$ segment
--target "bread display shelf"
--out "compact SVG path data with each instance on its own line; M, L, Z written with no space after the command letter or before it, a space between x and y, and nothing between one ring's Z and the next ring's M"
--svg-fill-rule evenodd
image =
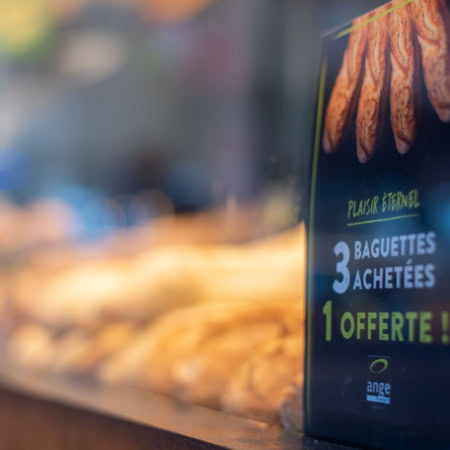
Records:
M181 405L170 399L126 387L108 388L98 384L69 379L32 377L3 368L0 372L0 447L5 448L30 448L39 443L39 447L50 450L62 448L94 448L111 450L205 448L223 448L240 449L263 448L272 449L337 450L345 447L314 440L296 432L274 428L262 423L191 405Z

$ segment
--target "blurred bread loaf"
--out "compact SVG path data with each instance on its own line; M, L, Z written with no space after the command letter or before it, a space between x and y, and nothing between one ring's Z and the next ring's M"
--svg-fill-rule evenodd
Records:
M144 318L151 319L169 310L186 305L209 302L224 302L236 300L267 301L277 298L297 300L302 290L302 276L304 268L303 233L302 229L296 229L280 237L256 243L237 245L222 245L201 247L187 246L156 249L130 259L116 259L86 262L81 265L58 271L42 279L28 279L29 285L22 287L17 296L17 306L23 314L54 328L77 326L92 328L98 327L106 317L122 318L138 321Z
M125 384L182 400L215 408L225 408L231 412L273 423L279 423L284 406L293 404L289 399L295 386L302 386L303 333L304 329L305 239L303 225L277 236L244 244L171 245L149 248L127 254L121 251L78 258L77 252L63 250L54 258L40 260L36 251L33 261L16 272L12 279L15 314L6 344L6 360L33 373L42 372L88 376L110 384Z
M230 380L221 397L222 408L227 412L264 421L270 423L279 423L281 409L288 400L292 394L293 386L298 385L303 385L303 372L304 342L302 334L298 333L283 337L268 343L266 347L251 357Z
M185 401L216 408L220 406L220 396L226 384L249 358L258 353L262 347L284 336L291 334L301 335L303 331L304 315L302 304L298 302L293 302L285 305L279 305L282 312L280 316L277 311L271 318L265 319L257 318L254 324L241 324L238 317L232 321L232 329L216 335L210 338L193 353L175 363L173 370L174 378L178 397ZM258 316L259 312L254 315Z
M50 365L55 355L54 350L54 341L51 332L45 327L35 324L25 324L20 326L11 334L5 344L4 353L5 360L24 370L30 371L41 371L47 369Z
M58 354L52 367L53 370L57 369L67 371L76 374L93 374L104 360L126 348L132 341L136 334L137 330L136 324L129 321L118 320L106 324L94 332L88 332L81 328L77 328L64 334L58 341Z
M189 358L193 358L205 349L211 341L222 339L222 343L217 345L225 346L227 338L234 339L235 330L242 329L242 336L245 328L249 326L247 351L252 344L273 340L274 335L286 333L301 329L303 318L302 308L298 302L288 301L271 302L233 301L222 303L212 303L176 310L163 316L145 329L129 347L115 358L107 361L100 371L100 376L110 382L123 382L143 386L152 391L171 396L179 387L185 387L186 375L181 368ZM238 350L234 347L224 358L233 361L233 357L239 360ZM242 352L243 357L249 357L245 348ZM252 337L252 327L258 334ZM209 402L216 401L210 397Z

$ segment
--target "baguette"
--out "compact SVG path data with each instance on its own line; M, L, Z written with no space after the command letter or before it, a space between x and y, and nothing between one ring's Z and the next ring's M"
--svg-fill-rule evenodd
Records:
M92 335L91 331L81 328L74 328L66 331L59 336L55 345L56 347L55 353L49 368L51 371L56 373L67 372L72 368L75 361L84 353L91 343Z
M449 15L445 0L416 0L409 5L416 29L421 53L424 77L430 101L441 121L446 122L450 122L450 66L449 43Z
M106 325L91 337L82 350L75 355L72 361L68 362L66 370L77 373L82 374L93 372L105 360L110 356L124 349L130 343L137 332L134 324L128 321L116 321Z
M342 142L352 119L360 86L364 66L363 64L367 43L367 32L366 27L360 27L351 33L341 68L332 91L325 118L325 125L323 139L323 146L326 153L333 153L338 149ZM353 26L356 27L366 19L363 17L354 21Z
M416 136L418 125L419 101L420 97L418 84L419 80L418 76L420 70L418 53L413 36L413 26L408 8L404 6L396 10L390 14L389 26L391 49L391 68L392 66L390 103L391 109L391 122L397 149L402 154L407 153L414 141ZM404 0L394 0L393 6L401 4Z
M6 360L13 365L27 370L32 372L36 371L39 372L47 370L55 355L55 343L51 331L41 325L35 324L25 324L16 328L11 334L6 342L4 355Z
M213 339L226 334L234 329L252 327L258 324L282 324L286 330L299 330L298 323L304 320L304 307L301 301L280 301L276 301L258 303L247 301L205 304L184 308L168 313L143 330L125 351L105 362L98 372L101 379L110 383L125 383L139 386L164 395L175 395L179 380L176 368L180 363L194 357Z
M230 413L267 422L273 424L280 423L281 417L281 409L289 400L294 386L303 386L303 373L304 341L300 334L285 337L271 343L264 349L249 360L236 374L230 381L221 398L222 409Z
M21 313L54 329L77 327L95 330L104 324L105 318L121 319L135 321L150 320L174 308L202 303L240 300L269 301L275 297L293 300L302 297L305 241L303 225L277 237L254 243L235 245L222 245L202 247L190 246L180 246L159 249L131 259L94 261L65 269L38 280L30 274L26 289L18 289L17 306Z
M388 20L386 16L382 16L367 25L368 33L368 44L364 75L359 102L356 122L357 154L358 158L361 163L366 163L373 155L380 138L383 129L386 106L389 70L390 66L387 52L389 47L388 32ZM380 10L390 8L390 3Z
M229 331L214 337L200 347L198 351L174 365L174 376L178 397L184 401L199 404L213 408L219 408L221 395L225 386L235 373L249 358L252 354L257 353L261 347L280 338L287 333L296 332L300 334L304 330L300 303L297 307L287 308L285 317L278 320L267 321L234 328ZM290 315L298 320L290 325L292 320Z
M177 387L177 381L175 369L180 361L195 354L212 338L228 332L234 328L241 327L249 327L255 324L271 322L289 321L293 324L285 323L286 328L296 328L297 321L304 319L297 308L297 302L277 303L276 301L262 304L256 304L252 302L210 305L194 307L185 311L175 312L168 317L169 321L174 321L171 328L164 319L153 328L153 338L144 359L142 377L140 381L142 385L152 391L167 395L173 395ZM184 336L181 342L179 336Z

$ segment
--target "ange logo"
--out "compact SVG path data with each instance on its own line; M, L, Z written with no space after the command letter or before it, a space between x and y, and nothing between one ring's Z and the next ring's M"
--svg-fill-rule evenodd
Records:
M387 405L391 403L390 365L390 357L386 356L382 356L368 355L368 376L366 394L366 400L370 402L383 404Z
M386 358L379 358L375 360L369 365L369 369L372 374L380 374L389 369L389 360Z

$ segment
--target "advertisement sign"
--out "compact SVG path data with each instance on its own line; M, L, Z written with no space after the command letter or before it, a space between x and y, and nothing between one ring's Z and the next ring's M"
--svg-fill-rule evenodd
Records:
M450 40L450 3L443 0L397 0L357 19L351 24L324 37L321 70L318 93L311 181L308 251L307 344L305 395L307 432L318 437L362 446L400 448L450 446Z

